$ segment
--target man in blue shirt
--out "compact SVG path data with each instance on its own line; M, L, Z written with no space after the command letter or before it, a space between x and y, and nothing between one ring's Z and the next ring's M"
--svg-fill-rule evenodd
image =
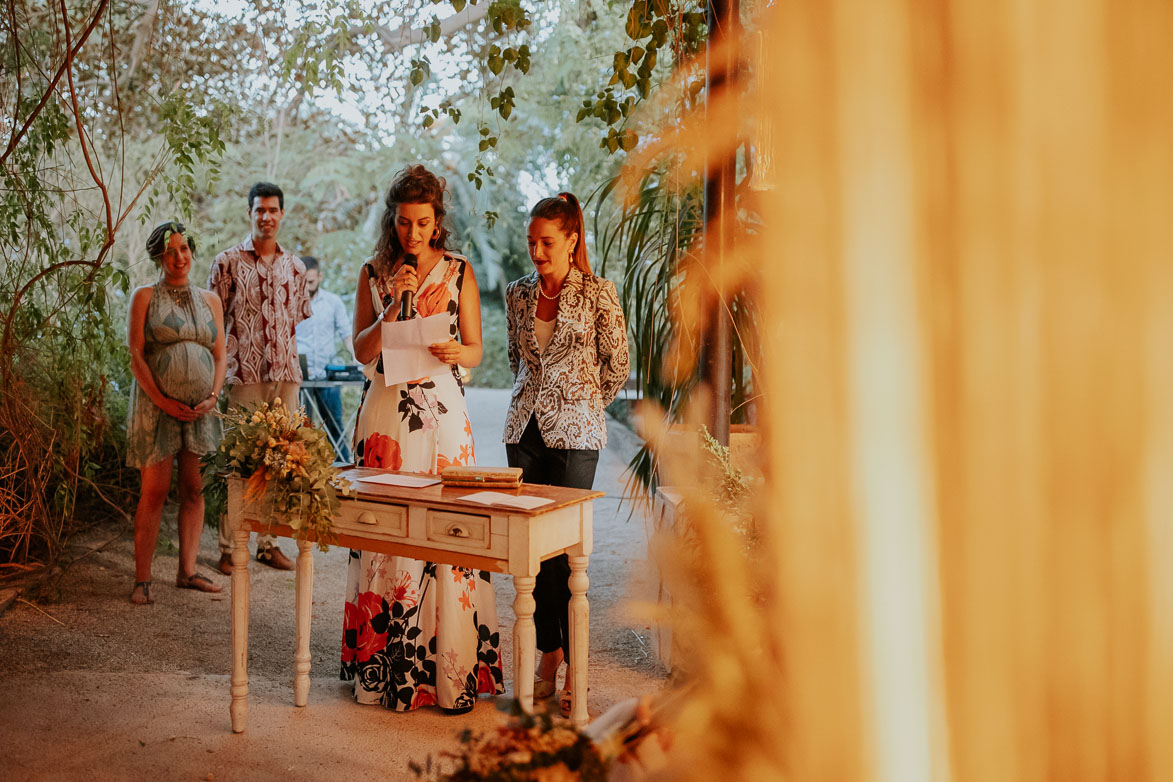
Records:
M346 363L353 362L352 322L340 297L320 288L321 276L318 258L307 256L300 258L306 269L306 289L311 297L312 316L297 324L296 333L299 353L306 355L307 380L326 380L326 365L334 361L337 354L337 341L342 341L346 347ZM303 393L313 394L318 410L322 413L323 422L332 442L340 444L338 456L345 461L351 461L350 449L343 439L343 417L340 387L313 387L303 389Z

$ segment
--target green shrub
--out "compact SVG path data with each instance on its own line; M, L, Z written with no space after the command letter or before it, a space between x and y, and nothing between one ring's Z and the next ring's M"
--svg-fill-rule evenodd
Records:
M494 300L482 300L482 330L483 352L481 364L470 371L471 375L468 385L487 388L512 388L514 378L508 365L506 316L502 306Z

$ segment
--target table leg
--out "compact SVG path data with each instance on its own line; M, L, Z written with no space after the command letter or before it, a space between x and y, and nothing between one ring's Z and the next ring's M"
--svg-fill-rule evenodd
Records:
M249 591L248 554L249 530L241 525L234 530L234 546L232 554L233 570L231 582L232 635L233 658L231 680L231 699L230 710L232 729L235 733L243 732L246 728L248 683L247 670L249 606Z
M295 579L296 587L296 647L294 661L294 704L298 707L307 706L310 683L309 673L311 668L310 635L312 607L313 575L312 542L307 541L297 541L298 550Z
M573 674L571 723L577 726L586 725L589 719L587 706L588 684L589 610L589 605L586 595L589 584L587 573L589 556L569 556L570 571L569 586L571 594L569 609L570 614L569 621L570 667Z
M513 634L514 676L514 694L524 712L533 713L534 660L536 647L536 631L533 617L536 605L533 595L536 577L514 577L515 597L513 605L516 617Z

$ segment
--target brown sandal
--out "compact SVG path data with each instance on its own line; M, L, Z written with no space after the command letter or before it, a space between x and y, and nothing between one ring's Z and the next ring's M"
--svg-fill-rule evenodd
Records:
M176 587L182 589L192 589L207 593L219 593L223 588L202 574L195 573L190 576L185 576L181 573L178 573L176 581Z
M153 604L154 602L150 595L151 580L150 581L135 582L132 592L129 599L132 604L139 605ZM141 588L143 600L135 600L135 594Z
M558 690L558 699L559 711L563 717L570 717L573 705L573 691L568 689Z

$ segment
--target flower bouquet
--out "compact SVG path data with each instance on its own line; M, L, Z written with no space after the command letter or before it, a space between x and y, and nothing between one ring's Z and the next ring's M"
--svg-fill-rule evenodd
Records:
M410 762L409 767L417 778L426 782L609 782L645 779L667 766L665 753L672 743L670 717L681 708L685 691L673 690L628 699L617 704L581 730L545 710L527 715L516 700L501 708L511 714L510 722L480 734L465 729L460 735L461 750L444 752L439 760L428 757L424 764Z
M411 761L408 766L418 779L430 782L485 782L489 781L540 782L606 782L607 766L591 739L572 726L545 713L531 715L523 713L515 701L508 707L513 716L509 723L484 733L474 733L466 729L460 734L461 752L442 752L443 761L438 763L429 757L423 765Z
M302 410L290 411L277 399L252 409L234 408L227 412L224 435L219 448L202 459L205 495L208 502L211 518L217 518L227 503L227 482L230 477L244 478L244 501L261 503L263 521L271 524L279 517L293 529L299 541L312 534L322 550L326 550L333 537L333 517L339 506L339 493L346 494L350 487L333 463L335 454L324 431L311 425Z

